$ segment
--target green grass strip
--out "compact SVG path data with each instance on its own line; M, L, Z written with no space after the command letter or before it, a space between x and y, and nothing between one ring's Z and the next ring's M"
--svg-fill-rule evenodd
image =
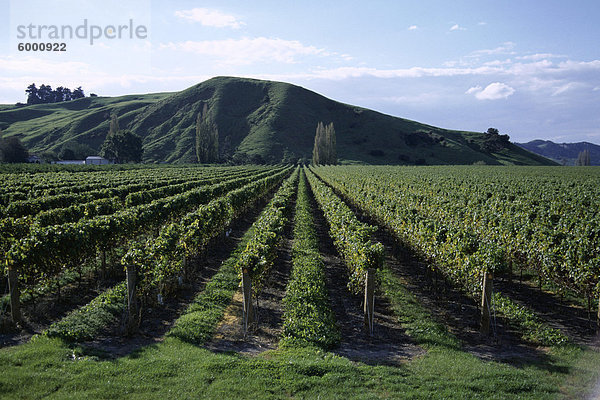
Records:
M64 318L50 326L43 334L50 337L59 337L70 342L78 342L86 340L90 340L97 336L104 328L118 321L126 307L126 295L127 291L126 282L122 282L112 288L107 290L95 298L88 304L70 313Z
M176 322L167 335L192 344L202 344L211 338L217 325L224 315L225 310L230 303L239 284L239 280L235 265L247 245L248 241L254 236L254 225L248 229L235 249L206 286L184 313Z
M549 326L536 315L534 311L525 306L518 304L503 294L495 292L493 296L494 307L497 313L507 319L510 325L518 329L524 339L534 343L546 346L560 346L572 344L568 337L560 330Z
M320 255L317 236L315 232L305 174L303 170L299 183L298 194L295 213L294 240L292 251L292 257L293 267L284 299L284 318L282 339L279 345L288 346L299 346L314 345L326 349L334 347L340 340L340 334L335 323L334 315L329 305L329 299L325 283L324 265Z
M427 349L435 347L443 347L455 350L460 350L461 344L459 340L447 330L443 324L436 322L431 314L420 302L415 295L411 293L391 271L387 269L377 271L381 289L386 297L390 300L393 311L407 334L413 338L417 344Z

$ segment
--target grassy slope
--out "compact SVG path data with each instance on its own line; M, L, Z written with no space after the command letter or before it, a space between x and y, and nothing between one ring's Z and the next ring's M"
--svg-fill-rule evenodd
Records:
M0 127L7 136L18 135L29 149L36 151L54 150L58 152L64 144L73 141L89 144L92 148L99 149L108 131L108 120L111 113L116 112L120 117L121 128L125 128L134 115L146 106L170 95L169 93L158 93L160 94L132 95L117 97L108 97L86 98L64 103L34 105L23 107L0 108Z
M303 88L285 83L239 78L217 77L191 87L181 92L126 96L111 98L87 98L67 103L29 106L21 108L1 106L0 111L0 126L7 135L19 135L32 151L58 150L67 142L73 140L87 144L98 150L108 130L108 117L113 111L118 114L121 128L129 128L144 138L145 162L193 162L195 158L194 143L196 117L206 101L219 127L221 149L231 154L235 152L260 157L267 162L279 162L285 154L295 158L311 156L315 129L318 121L331 122L335 125L339 158L347 163L390 164L470 164L479 160L489 164L509 163L538 165L552 162L511 145L496 153L482 152L477 145L486 137L480 133L445 130L416 122L333 101Z

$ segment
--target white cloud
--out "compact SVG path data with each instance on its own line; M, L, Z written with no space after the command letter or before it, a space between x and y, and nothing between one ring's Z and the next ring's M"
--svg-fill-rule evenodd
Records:
M483 63L484 66L499 66L512 64L512 60L509 58L510 59L502 60L496 60Z
M292 63L297 62L297 57L302 56L326 56L331 55L324 50L311 46L305 46L301 42L293 40L293 41L276 38L274 39L262 37L254 38L231 39L208 41L190 41L174 43L161 44L158 49L168 49L193 53L206 56L211 56L215 57L224 64L233 65L246 65L261 62L273 62Z
M471 94L480 93L482 91L482 87L478 85L479 86L472 87L468 89L465 93L467 94Z
M339 67L339 68L315 70L308 74L307 78L317 78L337 80L367 76L382 78L410 78L433 77L445 77L474 75L487 75L502 72L502 69L491 67L467 68L431 68L415 67L404 69L381 69L366 67Z
M459 31L457 30L465 31L466 29L466 28L459 26L461 25L456 24L454 25L450 28L450 31Z
M473 94L477 99L482 100L492 100L505 99L515 93L515 89L503 83L495 82L490 84L484 89L480 86L472 87L466 91L466 94Z
M569 83L564 84L556 88L552 94L554 96L556 96L561 94L572 89L576 88L580 86L578 83L573 82L569 82Z
M417 30L418 28L418 26L416 25L412 25L408 27L408 30Z
M508 41L503 43L499 46L495 48L491 49L487 49L477 50L465 57L480 57L486 55L490 55L507 54L511 55L516 53L513 50L516 45L512 42Z
M183 10L175 11L174 15L192 22L198 22L205 26L221 28L230 27L228 28L238 29L246 24L242 21L238 20L235 16L231 15L225 14L217 10L204 8L194 8L189 10Z
M487 25L487 23L483 21L479 22L478 23L479 26L483 26Z
M561 55L557 55L549 53L535 53L537 54L532 54L524 56L516 57L517 59L522 60L527 60L536 61L543 60L551 58L565 58L566 56Z
M411 105L418 104L430 104L440 99L440 95L436 93L420 93L422 94L414 95L397 96L385 97L381 100L387 101L398 104L407 104Z

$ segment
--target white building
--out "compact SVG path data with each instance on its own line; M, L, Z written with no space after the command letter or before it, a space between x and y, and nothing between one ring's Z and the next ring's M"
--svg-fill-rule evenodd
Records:
M83 165L87 162L84 160L62 160L60 161L56 161L56 164L69 165Z
M109 160L99 156L88 156L85 161L86 166L87 165L105 165L110 164Z

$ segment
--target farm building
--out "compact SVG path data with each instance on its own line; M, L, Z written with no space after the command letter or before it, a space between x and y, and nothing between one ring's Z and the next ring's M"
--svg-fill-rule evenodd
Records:
M110 161L102 157L98 156L88 156L85 161L86 166L87 165L103 165L110 164Z

